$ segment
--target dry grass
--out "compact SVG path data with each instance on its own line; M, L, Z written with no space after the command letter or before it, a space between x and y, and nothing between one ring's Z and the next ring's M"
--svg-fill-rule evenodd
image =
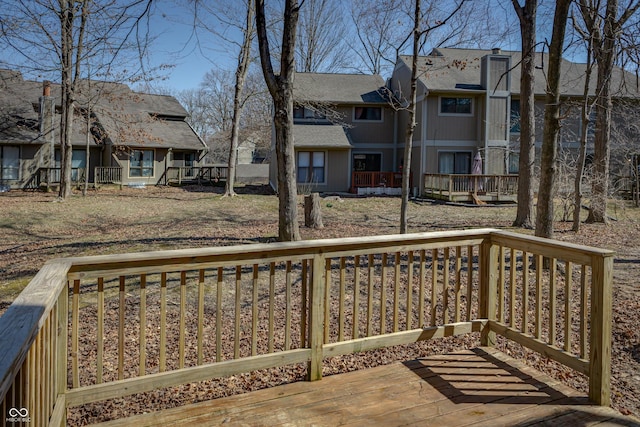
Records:
M85 198L79 195L59 204L54 194L13 192L0 194L0 283L0 314L46 261L57 257L225 245L274 241L277 234L277 198L254 188L248 188L237 198L221 198L218 188L158 188L93 191ZM558 239L616 250L614 302L613 393L614 406L623 412L640 415L640 333L640 294L637 284L640 271L640 211L618 204L614 213L617 219L609 225L585 225L579 233L571 233L569 224L556 223ZM303 238L308 239L394 233L398 231L400 200L396 198L325 198L322 203L324 230L301 229ZM510 228L515 212L514 206L476 208L421 202L410 205L410 231L431 231L480 227ZM276 370L258 380L249 374L220 382L220 387L231 393L285 381ZM511 354L526 358L532 365L566 381L566 372L540 357L524 352L518 347L505 347ZM408 350L382 350L366 356L368 365L387 363L397 357L414 357L426 348L418 346ZM352 369L362 364L337 359L328 363L332 373ZM153 399L164 400L167 395L159 391L148 396L133 397L127 404L133 406L138 399L143 408ZM290 380L303 376L304 368L294 367ZM443 350L447 351L459 344L444 341ZM86 413L75 420L80 424L92 415ZM182 400L189 402L188 387L177 392L187 393ZM111 409L114 417L124 414L120 409Z

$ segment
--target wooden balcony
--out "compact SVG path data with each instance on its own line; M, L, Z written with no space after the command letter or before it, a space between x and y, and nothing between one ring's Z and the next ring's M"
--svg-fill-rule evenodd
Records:
M485 175L463 174L423 174L424 186L423 194L425 197L454 202L473 202L479 200L486 202L497 202L516 201L518 188L518 175Z
M49 261L0 319L0 397L3 415L16 408L27 412L32 426L64 425L68 409L85 407L94 412L101 401L172 386L291 364L305 364L308 381L321 380L324 358L448 336L475 334L481 346L493 346L499 334L587 376L590 401L601 406L610 404L612 252L491 229L365 237L70 258ZM490 350L475 350L462 371L458 362L436 368L430 358L396 367L415 372L408 376L397 371L396 401L404 401L403 386L408 396L425 389L422 382L449 383L443 392L448 402L490 403L504 395L488 391L483 395L470 384L490 362L512 373L523 388L512 398L498 403L524 408L523 403L540 404L551 402L575 413L578 400L561 400L555 390L567 397L575 396L556 382L540 385L541 393L518 402L531 386L510 362L500 363L501 354ZM351 409L375 418L381 397L374 393L368 402L356 400ZM324 387L325 381L293 384L277 391L284 397L303 389L311 393ZM377 378L388 385L396 383L396 371L365 370L361 375ZM228 409L252 400L252 394L215 404ZM247 407L246 415L260 421L260 403ZM154 424L168 421L174 410L156 412ZM318 417L339 403L330 401L314 410ZM293 416L297 409L284 402L270 402ZM179 417L189 418L202 410L187 405ZM451 380L462 375L472 376L465 385ZM501 406L504 412L516 412L515 407ZM341 391L340 379L329 380ZM262 400L267 390L254 394ZM503 387L499 381L490 390Z

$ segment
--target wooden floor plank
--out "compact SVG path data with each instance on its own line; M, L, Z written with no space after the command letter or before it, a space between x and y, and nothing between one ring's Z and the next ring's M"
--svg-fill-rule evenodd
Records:
M637 422L610 409L589 405L585 395L493 349L480 348L460 352L426 357L415 360L326 377L317 382L299 382L215 400L99 424L103 426L179 426L206 425L297 426L313 425L390 426L399 425L434 426L457 425L461 426L540 425L611 425L640 426Z

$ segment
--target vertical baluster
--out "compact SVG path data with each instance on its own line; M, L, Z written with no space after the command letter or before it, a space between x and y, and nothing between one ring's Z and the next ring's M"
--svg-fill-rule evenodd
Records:
M449 297L448 293L449 281L450 255L450 249L451 248L447 247L444 249L443 268L443 323L448 325L449 321Z
M99 384L103 382L103 357L104 345L103 341L104 337L104 280L101 276L98 280L97 309L97 353L96 357L97 373L96 383Z
M251 355L254 356L257 354L258 330L258 276L259 268L258 264L254 264L253 267L252 307L252 338Z
M146 274L141 274L140 279L140 295L139 318L139 326L140 324L139 333L139 375L144 377L146 369Z
M588 315L589 311L587 306L588 302L587 287L587 267L583 264L581 267L580 292L580 357L585 360L588 356L587 350L588 336L587 326L588 324Z
M159 351L159 371L163 373L166 369L166 349L167 345L166 338L166 325L167 303L167 272L161 273L160 294L160 328Z
M184 368L185 364L185 357L186 313L186 271L182 271L180 281L180 292L179 315L179 368Z
M549 275L550 273L549 282L549 327L549 344L555 345L556 341L556 258L550 258Z
M399 328L399 302L400 282L399 278L400 274L401 254L397 251L394 256L394 289L393 312L393 332L398 332Z
M222 299L223 275L223 267L218 267L217 272L216 297L216 361L219 362L222 360Z
M286 261L286 288L285 295L286 301L285 324L285 350L289 350L291 345L291 331L292 303L291 292L292 280L291 261Z
M467 248L467 310L467 321L471 321L472 310L473 286L473 261L474 257L473 252L473 246L469 245Z
M367 321L366 336L368 337L372 335L372 328L373 306L374 282L374 258L373 254L368 254L368 265L367 302Z
M325 285L324 326L324 344L329 343L330 335L330 320L331 298L331 259L327 258L325 261Z
M535 326L535 336L537 339L541 339L542 329L542 300L543 284L542 280L543 262L543 255L536 255L536 303Z
M516 289L516 277L517 273L516 264L517 254L516 250L512 248L510 251L510 304L510 320L509 324L513 329L515 326L515 311Z
M307 303L308 291L308 260L304 259L302 262L302 286L301 293L302 297L301 304L302 305L301 312L300 332L301 332L300 340L301 344L301 348L306 348L306 339L308 331L307 328L307 319L308 307Z
M78 362L79 340L79 304L80 280L74 280L73 285L72 308L72 384L73 388L79 387L79 366Z
M204 298L205 272L204 268L199 270L198 287L198 298L197 343L197 364L202 365L204 357L203 352L204 352L203 348L204 322Z
M498 283L498 320L500 323L504 323L505 317L504 312L505 306L504 302L505 274L505 248L501 245L499 248L499 260Z
M413 314L412 312L413 286L413 251L408 251L407 270L407 287L406 292L407 296L406 303L406 330L410 330L412 327Z
M455 300L454 307L455 313L454 318L454 322L460 322L460 300L461 284L462 262L461 247L457 245L456 250L456 260L455 264L456 268L456 273L454 293Z
M275 296L275 262L270 262L269 279L269 314L268 337L268 352L271 353L274 351L274 324L275 320L274 316Z
M240 317L241 303L241 277L242 273L240 264L236 266L235 285L235 312L234 335L234 359L238 359L240 354L240 323L241 315Z
M524 334L528 332L528 318L529 296L529 253L523 251L522 256L523 284L522 287L522 321L521 330Z
M125 351L124 347L125 339L125 309L126 305L125 292L125 276L119 276L119 300L118 341L118 379L120 380L124 379L124 359Z
M437 291L438 277L437 273L438 267L438 250L433 248L432 253L432 276L431 299L431 321L430 325L435 327L436 323L436 318L437 296Z
M345 280L346 262L345 257L341 257L339 261L339 297L338 304L339 308L338 317L338 342L344 341L345 312L345 301L346 297L345 290Z
M571 328L572 314L571 295L573 275L572 273L573 267L572 263L567 261L565 265L566 268L565 273L565 293L564 334L564 350L568 352L571 350Z
M419 281L418 302L418 328L422 328L424 325L424 309L425 287L425 263L426 263L424 250L420 250L420 264L419 271L420 277Z
M380 310L380 333L381 335L386 333L386 282L387 260L388 256L385 252L382 256L381 277L381 287Z
M354 263L355 267L354 271L353 294L353 319L352 334L352 338L355 339L359 338L359 317L360 293L359 289L360 275L360 256L356 255L354 258Z

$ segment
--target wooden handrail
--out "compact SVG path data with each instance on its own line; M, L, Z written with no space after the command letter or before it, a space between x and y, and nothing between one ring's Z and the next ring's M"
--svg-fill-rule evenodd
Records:
M589 376L589 397L601 405L609 404L611 341L611 272L614 252L491 229L363 237L68 258L48 262L0 319L0 401L5 408L28 408L33 425L63 425L66 407L236 373L307 361L309 380L321 379L323 357L479 331L483 345L493 345L497 333ZM98 349L98 360L85 359L83 332L82 307L92 307L101 323L107 316L120 326L113 332L119 337L108 347L99 336L90 344ZM169 305L183 320L188 309L195 320L192 333L182 319L178 334L170 334L182 350L188 337L193 337L196 358L181 350L175 355L166 355ZM159 358L149 362L156 370L147 368L146 325L153 321L160 327ZM124 333L138 333L138 358L128 360L124 350ZM204 322L213 322L215 346L205 347ZM127 318L127 298L134 298L140 309L134 317ZM276 298L283 298L285 312L276 318L272 308ZM234 330L233 343L222 343L220 329ZM40 363L57 367L41 378ZM118 371L102 371L107 358ZM264 307L257 289L268 293ZM293 322L293 310L299 310L298 322ZM244 338L250 348L239 347ZM281 331L283 338L277 338L274 329ZM73 382L67 386L67 370ZM67 339L73 352L68 354ZM37 403L38 411L29 409Z

